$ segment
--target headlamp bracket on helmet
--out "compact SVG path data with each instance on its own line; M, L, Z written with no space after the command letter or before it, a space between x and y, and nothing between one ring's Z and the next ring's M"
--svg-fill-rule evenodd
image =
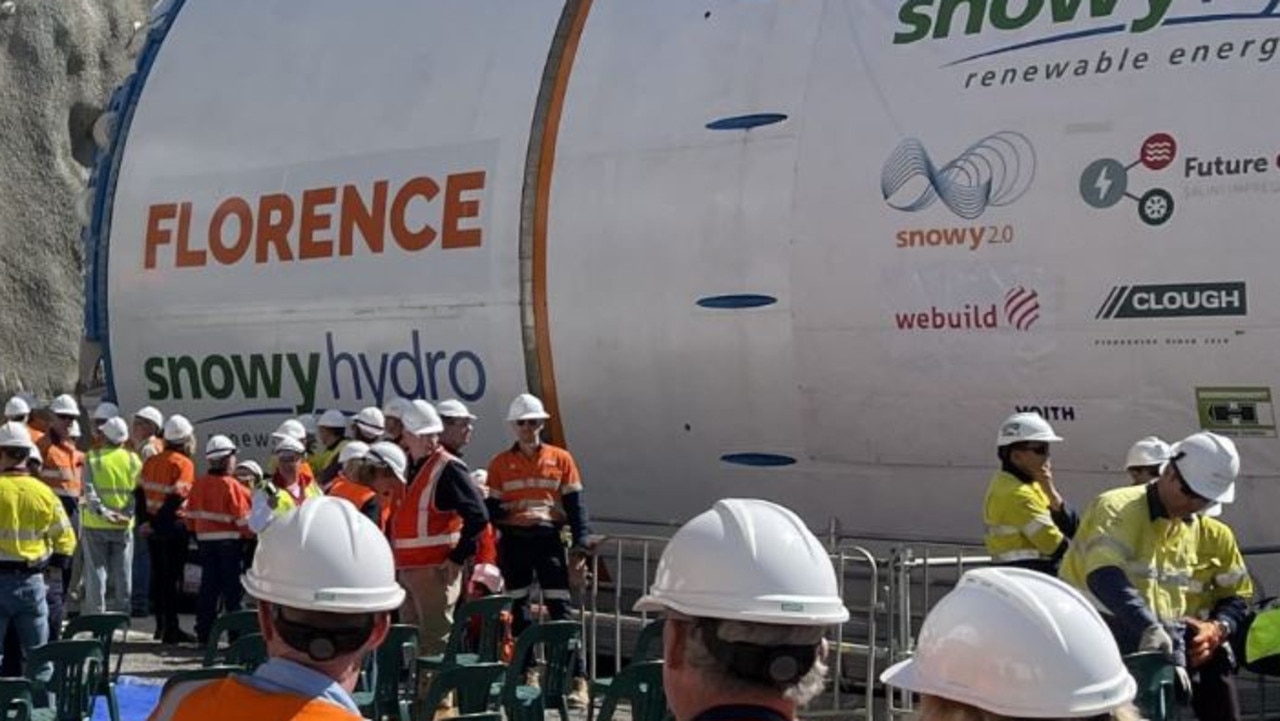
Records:
M283 640L291 647L307 654L310 659L317 662L327 662L339 656L352 653L360 649L370 638L374 629L374 616L365 614L363 624L346 628L328 629L286 619L283 610L279 605L272 608L273 624Z
M816 662L821 644L767 646L749 643L723 640L718 634L719 622L713 619L701 619L696 624L700 637L711 655L735 676L751 681L768 685L785 686L795 683L811 670Z

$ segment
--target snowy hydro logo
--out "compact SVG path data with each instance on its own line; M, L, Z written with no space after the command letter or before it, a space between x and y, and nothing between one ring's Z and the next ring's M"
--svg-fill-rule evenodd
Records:
M967 148L956 158L940 167L935 165L921 141L915 138L904 140L893 151L882 168L881 189L883 198L890 207L905 212L919 212L940 201L954 214L968 221L983 215L988 208L1008 206L1028 192L1035 175L1036 154L1031 142L1019 132L1002 131L983 138Z

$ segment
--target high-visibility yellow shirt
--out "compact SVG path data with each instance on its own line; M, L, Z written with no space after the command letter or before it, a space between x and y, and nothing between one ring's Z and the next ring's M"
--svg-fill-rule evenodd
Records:
M1004 471L998 471L991 480L984 500L985 546L995 562L1004 563L1052 558L1065 537L1052 518L1048 497L1038 483L1027 483Z
M86 455L86 463L93 492L103 508L118 512L126 512L130 517L126 523L114 522L94 512L92 505L84 513L82 521L85 528L112 530L130 530L133 524L131 509L134 489L138 485L142 465L142 461L137 454L125 447L112 447L91 451Z
M1173 621L1188 614L1188 598L1196 564L1201 519L1197 514L1186 520L1172 519L1155 514L1147 493L1155 493L1155 488L1143 485L1115 489L1101 494L1089 507L1063 560L1060 573L1061 578L1081 591L1103 612L1110 613L1091 593L1087 584L1089 574L1106 567L1120 568L1145 601L1150 611L1161 621Z
M295 499L294 494L288 489L270 486L270 490L278 500L276 506L273 510L276 517L281 516L295 509L307 500L325 495L314 479L307 479L298 483L298 490L299 498Z
M1188 602L1189 612L1205 618L1220 601L1234 597L1251 600L1254 593L1254 587L1233 532L1226 524L1214 518L1204 517L1199 522L1200 532L1197 544L1197 561L1193 575Z
M28 475L1 475L0 480L0 562L38 564L45 562L54 553L71 557L76 547L76 536L61 502L48 485Z
M318 478L329 466L333 462L338 459L343 449L350 441L344 439L337 444L332 448L328 448L315 452L308 457L307 462Z

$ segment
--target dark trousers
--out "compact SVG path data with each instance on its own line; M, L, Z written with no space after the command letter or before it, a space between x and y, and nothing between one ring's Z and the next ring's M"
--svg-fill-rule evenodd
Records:
M220 600L224 613L242 610L243 591L240 581L244 550L243 541L236 539L228 540L198 541L199 557L202 570L199 591L195 629L197 637L202 643L206 641L214 622L218 615Z
M517 638L533 621L529 603L530 588L536 577L551 620L572 620L573 610L566 549L558 529L522 529L504 528L499 539L498 549L499 565L509 595L515 598L513 605L513 633ZM585 677L585 663L580 652L575 663L575 676Z
M179 632L178 617L178 606L187 554L188 536L184 531L172 530L163 535L153 534L148 540L151 564L151 603L161 638L171 637Z
M23 677L23 666L24 654L14 625L10 623L4 631L3 648L3 657L0 661L0 677Z
M65 599L69 592L72 573L72 568L62 569L61 583L49 583L46 596L49 614L49 641L60 640L64 614ZM78 538L81 532L79 506L77 499L60 495L58 497Z
M1235 682L1235 669L1230 656L1225 648L1220 648L1206 664L1193 671L1193 686L1192 705L1196 718L1200 721L1241 721L1241 712L1239 698Z

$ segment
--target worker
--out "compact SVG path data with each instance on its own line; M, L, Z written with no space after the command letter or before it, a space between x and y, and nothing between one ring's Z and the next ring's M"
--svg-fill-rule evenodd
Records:
M1131 480L1131 485L1144 485L1158 478L1163 468L1164 463L1169 460L1169 444L1155 436L1148 436L1139 440L1131 447L1126 455L1125 469Z
M1202 521L1200 513L1213 503L1232 503L1240 461L1234 444L1227 438L1203 431L1190 436L1171 447L1171 457L1156 482L1107 491L1097 498L1086 511L1078 533L1062 564L1062 578L1095 601L1124 654L1145 651L1162 651L1176 667L1180 687L1186 694L1191 691L1185 634L1193 629L1192 648L1204 648L1208 636L1228 635L1235 630L1235 619L1224 617L1221 624L1187 625L1190 586L1195 568Z
M326 495L346 499L378 526L382 527L382 510L378 492L362 481L362 468L369 451L369 445L359 441L349 441L340 452L337 463L342 469L336 476L334 481L326 491Z
M44 461L40 477L60 499L75 534L80 533L80 502L82 491L83 456L71 434L73 424L77 425L81 410L72 395L64 394L55 398L49 405L53 418L46 433L37 445ZM74 563L74 555L73 562L60 577L58 583L48 583L48 600L50 640L59 639L64 615L64 605L70 594Z
M396 397L389 400L385 405L383 410L384 418L384 435L387 441L398 443L403 433L403 425L400 419L410 403L409 399L401 397Z
M313 476L303 473L305 447L295 436L278 436L273 455L277 468L269 482L262 485L252 496L252 508L249 521L250 530L259 534L275 519L286 514L310 500L324 496Z
M101 428L104 446L86 454L84 481L86 508L82 521L83 528L81 540L85 565L85 587L84 611L89 614L130 612L135 494L143 464L140 458L129 446L129 428L124 419L117 416L106 421ZM106 592L109 585L113 591L111 602L107 603Z
M515 632L517 636L532 622L528 596L536 576L552 620L570 620L572 613L566 545L571 545L574 567L584 567L590 551L588 515L582 492L582 480L576 463L569 451L543 442L540 434L549 416L539 398L528 393L517 396L510 405L507 416L517 440L510 448L494 456L488 467L489 498L485 501L499 533L499 566L514 602ZM585 708L588 687L581 657L579 657L568 702L572 708Z
M315 453L316 449L318 434L318 420L314 413L307 413L299 416L296 419L302 427L304 431L303 441L308 458Z
M400 580L408 595L402 614L403 622L419 626L420 655L433 655L444 651L452 624L453 609L461 594L464 568L476 551L478 538L489 521L483 501L472 484L467 467L438 443L443 424L434 408L424 400L414 400L403 414L404 434L402 438L413 471L402 502L391 521L391 538Z
M339 409L329 409L324 412L317 421L317 450L308 459L323 489L333 482L341 467L338 458L346 442L347 418Z
M1126 668L1106 624L1086 598L1070 586L1045 574L1022 568L989 568L967 571L955 588L938 602L924 619L914 656L887 669L880 677L886 685L921 694L915 718L921 721L1009 721L1029 718L1052 720L1087 718L1094 720L1138 721L1139 713L1132 703L1138 687Z
M0 426L0 526L7 531L0 536L0 635L11 625L17 635L21 654L50 641L50 619L47 603L47 585L61 584L61 575L69 569L76 544L76 536L61 501L48 486L29 475L27 464L33 444L28 430L23 423L9 421ZM39 677L48 680L51 668L36 669Z
M298 478L305 483L309 483L315 479L315 472L305 455L309 453L307 443L307 429L298 419L287 419L281 423L271 435L271 441L273 450L282 438L293 438L302 446L304 456L298 467ZM274 453L269 457L266 470L268 475L273 478L277 475L278 461Z
M13 624L9 624L7 631L0 630L3 634L3 649L0 655L0 676L9 678L23 676L23 653L18 635ZM34 478L38 478L42 465L42 459L37 448L33 445L29 453L26 467L28 475Z
M1192 679L1192 708L1200 721L1222 720L1237 721L1242 718L1239 697L1234 678L1241 644L1232 642L1247 623L1250 615L1249 605L1254 595L1253 584L1231 527L1217 519L1223 507L1215 503L1202 514L1196 552L1196 564L1188 597L1188 614L1184 621L1187 627L1186 639L1189 668L1196 672Z
M994 563L1028 568L1054 575L1079 522L1078 515L1066 503L1054 484L1050 460L1051 444L1062 440L1044 418L1035 413L1017 413L1006 419L1001 425L997 440L997 453L1001 466L991 480L984 500L985 546Z
M370 446L361 472L362 480L366 483L378 494L381 511L379 526L390 536L390 521L400 506L406 493L408 460L402 448L392 441L380 441Z
M362 409L353 417L351 426L352 438L370 444L376 442L381 439L385 431L385 417L379 408L370 406Z
M240 460L234 467L234 476L246 491L251 503L253 492L264 485L265 481L264 471L256 461L250 460ZM251 566L253 557L257 546L257 536L251 532L248 537L242 541L242 569L247 570ZM250 507L252 513L252 505Z
M102 434L102 427L108 420L119 416L119 409L117 405L108 401L101 401L94 409L91 415L94 428L91 438L91 448L98 448L103 446L106 442Z
M245 590L259 601L258 620L270 659L251 674L179 684L162 698L148 721L202 721L230 716L261 721L360 721L362 715L351 694L361 676L365 657L382 643L390 626L390 612L401 605L406 594L396 583L392 553L380 531L350 505L337 499L322 498L302 506L299 512L282 519L263 534L251 569L242 577Z
M145 526L143 533L147 540L151 562L151 603L156 619L155 638L167 644L192 642L193 637L179 627L178 604L188 552L189 536L185 523L185 504L195 480L195 467L191 458L195 450L194 427L184 416L175 414L165 421L163 432L165 450L144 462L139 486L142 497L137 521Z
M236 466L237 446L226 435L213 435L207 440L204 455L207 465L207 473L197 479L188 498L186 517L196 537L202 572L198 595L195 631L198 644L206 645L221 602L223 612L233 612L241 609L242 591L239 579L243 569L243 541L249 534L247 525L251 507L250 492L232 474Z
M135 523L133 531L134 541L133 547L131 616L135 618L145 618L151 614L150 601L150 562L149 545L146 538L142 536L142 525ZM164 445L161 435L164 423L164 417L160 410L152 406L144 406L133 413L131 427L131 436L133 447L144 463L152 457L163 451Z
M33 443L38 443L43 436L43 432L33 427L30 422L31 418L32 405L27 398L20 394L12 397L6 402L5 409L6 420L20 423L27 427Z
M661 612L665 618L663 638L663 680L668 706L677 721L788 721L796 718L797 708L822 692L827 675L825 631L849 618L828 552L791 510L757 499L725 499L680 527L663 551L652 587L635 605L636 611Z
M461 402L453 399L440 402L436 407L444 426L441 436L440 442L447 450L455 456L461 458L464 450L471 440L475 421L479 419Z

